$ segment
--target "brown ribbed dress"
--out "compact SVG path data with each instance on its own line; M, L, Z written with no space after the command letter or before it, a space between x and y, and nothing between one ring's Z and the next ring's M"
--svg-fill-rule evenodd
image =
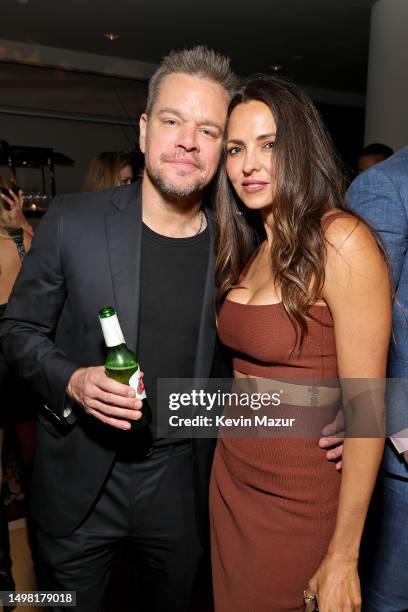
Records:
M318 439L265 437L253 438L222 437L221 431L215 454L210 489L210 507L213 579L216 612L282 612L303 610L303 591L325 556L335 523L340 483L340 476L318 445ZM311 313L315 319L308 320L308 331L300 355L290 353L295 341L295 333L282 304L262 305L246 305L226 300L220 312L218 330L221 341L232 350L234 370L262 378L301 380L305 378L336 379L338 375L333 322L329 308L323 306L312 306ZM324 230L336 218L349 214L338 212L325 219L322 224Z

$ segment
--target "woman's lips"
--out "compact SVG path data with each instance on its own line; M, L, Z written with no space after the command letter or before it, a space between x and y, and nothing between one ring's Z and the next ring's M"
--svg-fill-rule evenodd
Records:
M247 193L251 193L258 192L265 188L268 184L267 182L259 181L250 181L242 183L243 190Z

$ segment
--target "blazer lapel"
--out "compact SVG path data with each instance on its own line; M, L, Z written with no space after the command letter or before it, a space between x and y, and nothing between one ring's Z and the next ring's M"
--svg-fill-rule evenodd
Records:
M106 235L110 262L110 268L115 302L115 306L124 336L129 349L137 352L140 296L140 272L142 216L141 187L140 183L135 183L129 190L121 188L115 190L112 200L112 211L105 216Z
M138 328L140 301L140 273L141 251L142 214L141 183L137 183L129 190L123 188L116 190L112 199L112 211L105 216L106 232L115 305L126 342L129 348L136 352L138 344ZM207 269L199 327L194 373L194 378L207 378L210 374L214 353L216 331L214 307L215 283L214 277L215 265L215 231L213 219L209 213L205 210L210 236L210 244Z
M206 378L210 375L214 354L216 332L215 313L214 309L215 285L215 229L213 220L211 214L205 209L210 237L210 245L207 269L200 321L195 363L194 378Z

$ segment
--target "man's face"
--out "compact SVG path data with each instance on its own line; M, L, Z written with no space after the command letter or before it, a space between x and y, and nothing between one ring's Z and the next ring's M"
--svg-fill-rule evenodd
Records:
M174 197L185 197L201 191L209 184L216 172L219 163L228 103L228 94L221 85L205 79L177 73L166 76L162 81L159 95L149 115L143 114L140 120L140 147L145 156L145 167L149 180L161 191Z

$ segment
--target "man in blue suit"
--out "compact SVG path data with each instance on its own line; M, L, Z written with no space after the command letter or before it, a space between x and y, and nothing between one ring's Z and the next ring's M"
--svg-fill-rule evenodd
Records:
M352 208L372 225L384 242L388 252L397 296L393 312L393 339L390 346L388 364L388 377L394 379L406 379L391 383L387 410L387 430L391 435L386 446L378 484L379 507L375 507L375 531L376 535L375 550L371 558L363 606L364 612L407 612L408 606L408 379L408 146L383 162L374 166L359 176L351 185L347 195Z

